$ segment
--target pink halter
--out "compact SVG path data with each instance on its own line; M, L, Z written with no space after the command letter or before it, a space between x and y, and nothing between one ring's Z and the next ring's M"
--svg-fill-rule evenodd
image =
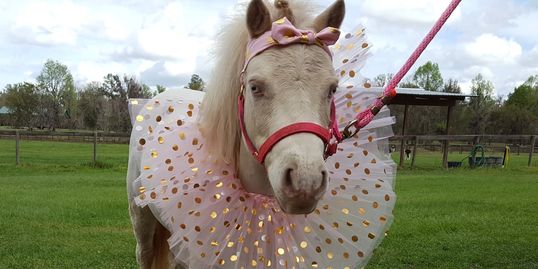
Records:
M341 32L337 28L329 27L324 29L320 32L316 33L310 30L303 30L297 29L287 18L283 18L273 23L271 31L265 33L259 37L250 41L247 47L247 54L245 64L241 76L241 92L238 98L238 115L240 123L241 132L249 150L253 156L259 163L263 165L267 155L278 142L289 136L300 133L311 133L323 140L326 146L325 157L331 156L335 154L337 149L337 144L342 140L342 136L339 131L336 116L334 100L331 109L331 122L329 128L310 122L300 122L284 127L272 134L258 150L248 135L244 121L244 103L245 101L243 93L245 84L244 81L244 73L248 65L253 58L269 48L277 46L284 46L292 44L299 44L316 45L322 47L332 58L332 54L328 46L336 44Z

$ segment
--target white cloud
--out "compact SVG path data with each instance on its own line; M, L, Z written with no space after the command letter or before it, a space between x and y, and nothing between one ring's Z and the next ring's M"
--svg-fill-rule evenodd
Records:
M466 52L472 57L484 63L502 63L506 64L515 63L522 54L522 46L515 41L502 38L490 33L486 34L483 34L476 38L473 42L469 43L465 46Z
M41 45L75 45L79 32L84 25L89 15L86 9L69 1L53 2L38 1L40 2L30 2L25 5L16 16L15 21L11 29L11 34L20 41L25 43Z
M374 0L367 0L362 1L361 10L364 14L386 21L411 24L430 24L436 21L449 4L450 0L439 0L435 1L427 0L403 1L399 0L388 0L384 1ZM459 20L461 16L461 11L457 9L452 16L450 20Z

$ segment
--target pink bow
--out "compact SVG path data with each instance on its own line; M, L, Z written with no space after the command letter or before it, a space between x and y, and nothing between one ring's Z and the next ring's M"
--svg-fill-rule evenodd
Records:
M304 43L313 45L314 44L324 47L330 46L335 44L339 38L340 32L338 29L330 27L325 28L321 32L317 33L310 30L301 30L296 28L287 18L283 18L273 23L271 34L272 38L280 45L286 45L294 43Z
M250 40L247 47L247 52L246 59L243 71L245 70L249 62L256 56L269 48L276 46L282 46L299 43L311 45L317 45L321 47L332 57L332 54L328 46L333 45L338 41L340 34L340 30L329 26L318 33L310 30L303 30L297 29L287 18L283 18L273 23L271 31L267 32L255 39Z

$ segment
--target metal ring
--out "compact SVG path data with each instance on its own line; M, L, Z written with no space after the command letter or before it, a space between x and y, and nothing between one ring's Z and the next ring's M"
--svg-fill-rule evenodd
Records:
M356 119L352 121L344 128L344 129L342 133L343 137L343 139L348 139L356 135L359 131L359 129L354 126L359 121ZM351 133L350 128L353 127L357 128L356 129L354 133Z

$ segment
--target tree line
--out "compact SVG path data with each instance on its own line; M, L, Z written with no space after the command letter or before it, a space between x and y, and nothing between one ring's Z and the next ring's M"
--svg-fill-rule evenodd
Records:
M155 92L147 85L139 82L133 76L112 74L106 75L101 82L92 82L77 88L73 80L73 76L67 66L57 61L48 60L44 65L35 83L24 82L5 86L0 96L0 107L4 106L9 109L9 117L1 119L0 125L10 125L16 128L43 129L51 130L62 129L76 129L99 130L110 132L129 132L131 127L128 109L128 98L151 98L167 89L163 86L157 85ZM204 86L203 80L197 75L193 75L188 87L198 90L202 90Z
M457 104L453 109L450 134L502 134L506 135L527 134L538 134L538 75L530 76L525 82L518 86L505 98L494 95L494 86L492 82L484 78L482 74L477 74L471 82L471 95L475 96ZM412 106L409 110L406 133L414 135L426 135L445 134L447 107L421 106ZM428 62L421 66L409 77L398 86L402 88L420 88L429 91L452 93L462 93L461 87L458 80L452 78L444 80L437 63ZM392 114L398 118L395 130L401 131L404 111L404 106L391 105ZM392 74L381 74L373 79L373 86L384 87L392 77Z
M131 98L150 98L167 90L164 86L157 86L155 92L148 86L127 75L108 74L99 82L92 82L82 86L76 87L71 73L67 67L60 62L48 60L34 83L25 82L7 85L0 95L0 107L5 106L9 109L10 114L7 120L0 117L0 125L11 125L17 128L23 127L54 130L58 128L98 130L109 132L128 132L131 128L127 101ZM494 84L484 78L480 73L472 80L471 93L477 96L458 104L453 110L451 134L538 134L538 75L530 76L528 80L517 87L505 98L494 97ZM428 61L398 86L404 88L420 88L431 91L454 93L461 93L461 86L456 79L443 80L438 64ZM421 135L426 134L445 134L447 107L433 107L415 106L410 108L408 117L407 134ZM203 90L206 85L199 75L193 75L186 88ZM371 81L374 86L383 87L391 80L393 74L380 74ZM404 106L391 106L392 114L398 118L395 130L401 130Z

